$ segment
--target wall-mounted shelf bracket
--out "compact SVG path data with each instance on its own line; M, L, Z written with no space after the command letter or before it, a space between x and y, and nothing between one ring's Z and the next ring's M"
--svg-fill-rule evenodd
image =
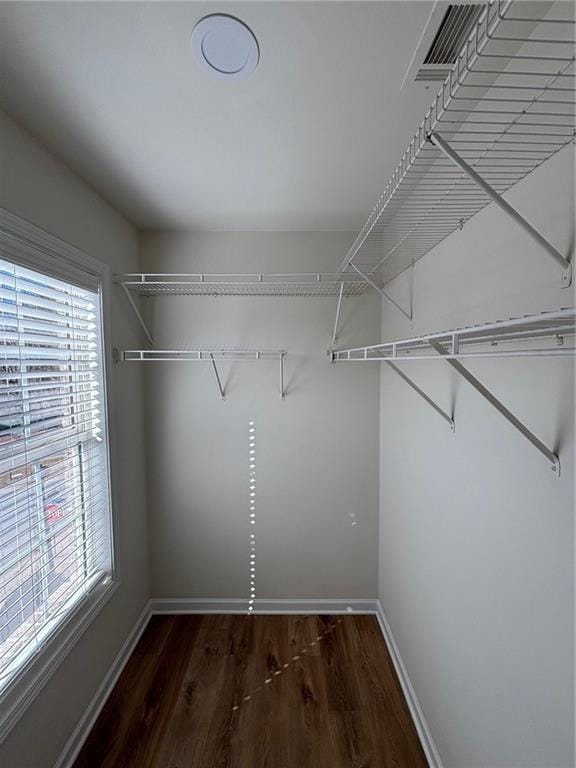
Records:
M341 309L342 299L344 287L344 282L340 282L340 288L338 298L336 314L332 338L332 345L336 344L338 333L338 329Z
M381 288L375 280L365 274L352 262L348 265L353 268L366 282L376 289L379 294L393 304L407 319L412 320L412 314L407 313L404 309Z
M550 462L551 469L558 476L560 476L560 462L558 457L512 413L466 368L457 360L450 356L446 361L452 367L467 381L511 424ZM434 340L429 340L430 346L439 354L443 356L449 355L449 353L442 344Z
M151 333L135 301L128 288L124 283L120 283L122 289L125 294L132 309L135 314L138 321L140 325L144 331L149 342L153 345L153 338Z
M216 364L214 360L213 354L210 354L210 358L213 369L222 401L225 400L225 391L222 385L221 381Z
M512 206L469 165L438 133L430 132L428 136L429 141L439 149L490 197L492 201L531 236L560 267L562 271L561 278L562 287L570 287L572 280L572 266L564 256L544 237Z
M455 424L454 419L450 416L442 409L417 385L396 365L390 361L386 361L389 367L393 370L415 391L449 424L452 432L455 432Z

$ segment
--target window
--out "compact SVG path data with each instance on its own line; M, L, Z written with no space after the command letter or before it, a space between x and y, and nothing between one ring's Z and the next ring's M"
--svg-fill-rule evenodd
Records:
M72 283L52 276L0 259L0 693L44 646L61 624L96 587L112 577L112 534L108 469L108 457L99 283L95 277Z

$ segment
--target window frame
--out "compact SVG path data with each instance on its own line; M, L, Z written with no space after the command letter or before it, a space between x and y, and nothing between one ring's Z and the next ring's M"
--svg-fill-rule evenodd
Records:
M103 395L104 402L103 413L106 423L106 459L108 472L108 504L110 512L111 570L109 578L100 578L85 596L79 598L66 616L49 633L44 646L29 657L0 695L0 744L4 741L14 726L61 663L112 596L121 583L117 549L118 529L115 471L115 449L114 422L111 404L113 357L111 339L110 306L111 277L108 265L10 212L0 206L0 241L2 257L29 269L36 270L65 281L82 283L87 275L98 283L100 310Z

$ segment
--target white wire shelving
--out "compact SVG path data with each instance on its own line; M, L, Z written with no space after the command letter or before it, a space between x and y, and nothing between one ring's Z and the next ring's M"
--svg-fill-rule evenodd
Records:
M509 216L512 225L521 227L556 265L562 288L572 284L572 267L567 258L502 197L507 190L575 139L575 106L574 3L524 3L511 0L488 0L452 69L365 224L340 266L340 272L365 278L389 301L385 286L492 201ZM384 362L455 430L454 416L444 410L406 374L404 361L443 359L481 395L546 458L556 475L560 476L560 458L463 365L464 358L574 355L575 308L565 309L356 348L331 351L332 362Z
M572 3L527 3L516 0L488 0L449 74L365 224L336 273L280 274L118 274L114 280L121 286L151 345L154 341L134 296L338 296L332 343L336 343L343 296L359 296L371 286L412 320L412 307L407 311L387 294L385 284L410 266L492 201L508 214L514 226L520 226L558 267L563 288L571 284L572 268L566 257L503 198L503 193L572 141L576 134L575 103L574 7ZM565 337L574 334L574 309L564 310L353 349L331 351L333 362L385 361L454 428L454 419L437 406L397 365L399 361L425 359L441 355L545 456L559 475L559 459L488 391L460 362L461 357L541 356L574 354L574 348L565 344ZM123 360L209 360L214 368L220 391L224 398L214 355L255 354L204 350L129 350L121 354ZM279 352L281 374L285 352ZM489 349L476 347L488 343Z
M334 273L307 273L275 274L269 273L205 274L184 273L180 274L136 273L115 276L115 282L136 294L149 297L163 295L208 296L338 296L341 290L344 296L355 296L363 294L369 286L365 279L352 275L342 275Z
M571 339L576 331L576 308L563 308L557 311L544 312L534 315L461 328L356 348L331 351L332 362L407 361L439 359L431 344L443 345L446 359L489 357L540 356L557 356L574 354L576 348L566 344L567 337ZM546 342L545 347L533 347L525 342Z
M466 327L357 348L331 351L332 362L384 362L397 374L455 430L454 415L447 413L406 374L399 365L407 361L443 359L482 396L545 457L556 474L560 476L560 462L558 456L542 441L463 365L462 361L468 358L518 357L522 356L539 357L574 355L573 337L576 333L576 309L573 307L485 324Z
M199 350L177 349L144 349L140 350L123 350L122 359L126 361L176 361L193 362L219 360L224 361L252 361L279 360L286 356L287 352L283 350L239 350L205 349Z
M575 138L575 110L574 3L554 3L553 16L543 14L542 9L550 10L550 4L515 2L511 0L489 0L454 65L367 220L341 264L340 272L386 283L404 271L493 200L500 204L544 249L558 265L564 287L572 281L569 261L502 198L502 194Z
M285 350L228 349L132 349L119 352L119 358L126 362L186 362L190 363L209 362L213 370L220 395L222 400L226 400L226 392L216 363L224 361L245 362L279 361L279 389L281 398L285 399L284 380L284 360L287 355Z
M382 289L372 280L366 280L357 276L332 273L178 273L132 273L115 275L113 280L123 291L134 313L150 344L154 344L153 336L139 305L135 300L135 296L149 297L162 296L201 296L224 297L236 296L263 297L337 297L336 314L332 336L332 344L336 343L343 297L361 296L371 285L378 290ZM128 359L120 355L120 359Z

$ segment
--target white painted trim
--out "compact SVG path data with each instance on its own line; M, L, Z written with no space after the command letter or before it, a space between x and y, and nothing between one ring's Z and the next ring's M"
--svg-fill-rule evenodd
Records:
M60 621L43 644L28 659L0 693L0 744L4 741L12 729L75 643L118 588L120 581L119 566L116 555L117 527L117 509L116 486L112 487L114 463L109 456L115 449L114 421L111 417L112 367L110 315L109 309L110 273L109 266L0 206L0 238L3 258L62 280L73 282L91 290L98 290L101 304L101 346L103 365L103 398L106 408L106 459L109 505L111 515L110 532L112 546L110 578L95 585Z
M108 265L74 246L42 229L0 206L0 233L3 237L3 248L9 259L23 266L65 281L75 282L88 290L98 290L103 279L110 282Z
M266 614L342 614L349 613L349 608L355 613L375 614L377 609L377 599L267 599L261 598L255 600L255 613ZM247 613L248 603L247 598L234 598L230 599L216 598L156 598L151 601L152 613L158 614L192 613L206 614L223 613Z
M35 653L23 668L13 685L5 690L0 701L2 712L0 719L0 745L4 740L50 677L56 670L85 631L115 592L118 586L117 582L108 582L107 584L99 583L89 595L79 601L75 609L63 620L39 655Z
M385 614L380 599L377 603L376 615L403 692L430 768L443 768L443 764L420 705Z
M76 726L53 768L71 768L114 687L143 633L149 621L152 614L149 601L144 607L141 613L118 653L112 662L108 671Z

